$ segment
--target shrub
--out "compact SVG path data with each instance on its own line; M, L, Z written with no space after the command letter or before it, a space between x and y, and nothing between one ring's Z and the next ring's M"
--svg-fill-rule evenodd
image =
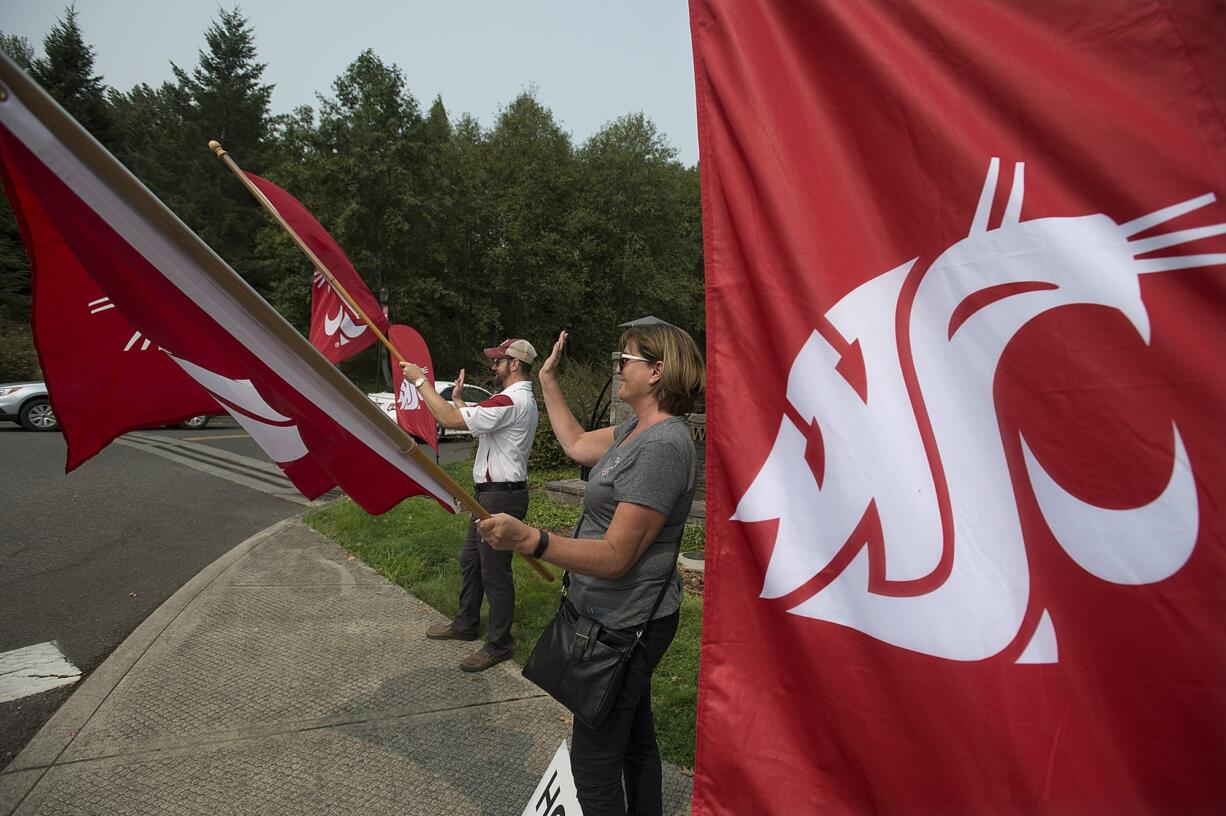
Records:
M23 324L5 320L0 322L0 382L13 382L41 379L42 375L33 343L31 329Z

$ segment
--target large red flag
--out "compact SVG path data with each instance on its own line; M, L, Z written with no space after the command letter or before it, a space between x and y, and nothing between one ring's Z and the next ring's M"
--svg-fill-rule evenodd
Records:
M138 428L173 424L197 415L222 413L220 404L155 344L125 321L109 298L89 276L40 205L20 166L11 159L6 142L0 142L0 172L11 207L17 217L30 260L33 292L32 320L37 350L53 406L67 444L66 472L74 469L122 433Z
M708 563L698 715L695 804L699 813L1017 813L1218 812L1226 798L1226 354L1226 136L1226 17L1220 4L1205 1L1139 3L693 0L708 306Z
M437 424L432 414L412 382L405 379L399 365L393 360L391 365L397 422L405 431L430 445L433 450L438 451ZM404 359L419 365L430 379L434 379L432 360L424 339L415 329L404 325L392 325L388 334L389 340Z
M385 335L388 329L388 320L375 298L334 239L298 200L279 186L247 171L247 176L264 195L297 234L380 330ZM364 321L353 311L320 273L316 270L313 276L311 322L309 336L311 343L333 363L338 363L355 355L375 342L377 338Z
M54 231L123 319L212 395L252 436L304 494L312 499L337 484L368 512L381 513L410 495L429 495L451 510L451 494L411 452L413 443L204 244L6 57L0 54L0 140L9 177L22 177ZM88 372L92 353L79 342L66 342L54 349L39 348L43 363L60 370ZM91 437L99 446L122 430L110 413L93 417Z

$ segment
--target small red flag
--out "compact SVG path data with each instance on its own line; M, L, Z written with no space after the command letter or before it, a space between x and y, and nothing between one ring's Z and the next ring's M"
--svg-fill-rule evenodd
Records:
M292 195L277 185L257 175L244 171L246 176L255 184L297 234L327 268L349 295L385 335L389 322L379 304L337 243L307 209ZM338 363L359 353L378 340L366 324L346 303L317 269L313 276L311 321L309 339L331 362Z
M407 432L438 452L437 423L418 391L404 376L396 361L392 360L391 365L397 422ZM388 339L405 360L420 366L429 380L434 381L434 372L429 351L423 338L415 329L404 325L392 325L389 330Z

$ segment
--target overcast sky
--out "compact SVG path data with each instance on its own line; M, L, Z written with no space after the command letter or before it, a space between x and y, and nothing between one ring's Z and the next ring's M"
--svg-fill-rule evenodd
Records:
M540 99L579 145L608 121L629 112L643 111L656 124L687 165L698 159L694 82L686 0L313 0L245 0L238 5L254 29L260 61L267 63L264 80L275 85L272 101L273 113L283 113L305 103L317 108L316 91L331 95L331 83L365 47L404 71L409 89L425 109L440 94L450 114L470 113L489 128L500 109L522 91L535 86ZM189 69L195 65L206 27L217 15L217 5L183 0L74 0L83 36L96 52L95 69L109 85L125 91L141 81L155 86L170 78L170 61ZM0 0L0 31L27 36L40 54L42 39L68 4L51 0Z

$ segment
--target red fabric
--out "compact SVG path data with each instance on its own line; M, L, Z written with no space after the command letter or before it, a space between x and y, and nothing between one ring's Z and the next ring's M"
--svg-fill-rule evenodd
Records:
M35 342L49 395L67 445L66 472L75 469L120 435L134 429L175 424L194 416L223 413L219 404L151 341L129 324L88 274L43 209L19 166L11 160L7 142L0 140L0 168L9 202L19 223L31 266L33 298L32 319Z
M393 360L391 366L397 421L405 431L429 445L437 453L438 449L437 424L433 415L413 384L405 380L399 365ZM423 338L415 329L404 325L392 325L388 334L389 340L405 360L415 363L422 368L428 378L435 379L429 351Z
M388 329L388 321L377 301L334 239L298 200L277 185L252 173L245 174L254 183L366 314L385 335ZM331 361L337 363L350 358L377 341L374 334L317 270L313 276L311 325L308 339Z
M1207 201L1144 229L1132 220L1208 193L1226 194L1226 12L1216 3L917 2L876 3L691 0L701 155L708 336L708 531L694 801L696 813L1216 812L1226 800L1226 453L1220 437L1226 402L1226 237L1209 228L1163 248L1144 239L1226 222L1226 203Z
M497 394L482 402L477 406L484 408L509 407L513 405L513 401L509 396L502 394Z
M208 378L210 391L240 421L305 496L315 498L336 484L370 513L383 513L409 495L430 495L426 488L360 441L351 430L316 405L323 392L309 396L300 392L221 325L113 229L5 127L0 129L9 176L22 177L66 247L83 263L88 274L115 305L121 317L186 367L195 367L194 379ZM92 362L79 343L68 346L78 356L62 362L57 355L65 349L40 347L40 354L51 368L78 374ZM117 413L91 415L89 421L98 427L83 429L95 446L125 430ZM250 314L236 310L227 318L241 324L245 333L259 333ZM276 451L300 448L301 453L278 457ZM111 216L122 219L127 213L115 212ZM437 498L450 510L450 503ZM75 452L79 458L90 452Z

